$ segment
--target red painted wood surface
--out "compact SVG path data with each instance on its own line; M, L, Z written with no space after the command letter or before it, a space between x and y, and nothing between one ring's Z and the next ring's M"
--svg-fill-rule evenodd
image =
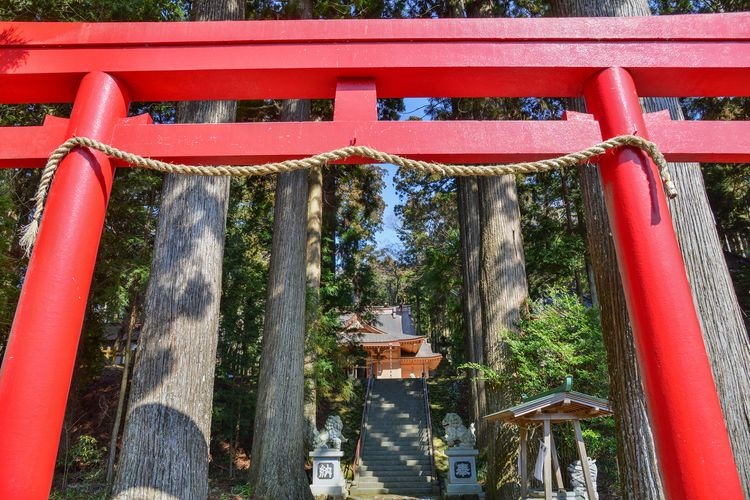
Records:
M640 151L625 149L601 157L600 164L604 194L616 249L618 263L643 380L656 449L667 497L673 499L711 500L716 498L716 484L722 484L721 498L740 500L743 495L705 347L687 276L656 166ZM636 131L647 138L647 132L635 86L627 72L619 67L603 71L587 84L585 95L588 109L594 113L606 138Z
M306 156L355 143L410 157L455 163L520 161L551 157L590 146L603 136L648 131L669 160L749 162L750 136L748 122L671 122L659 114L643 117L636 101L639 96L750 96L750 13L719 15L578 19L405 20L75 24L57 23L0 23L0 103L72 102L78 94L71 121L49 118L43 127L0 127L0 166L41 166L51 151L71 135L85 135L146 156L177 162L245 164ZM722 498L736 499L736 482L704 352L698 347L695 314L665 204L651 165L639 153L623 151L604 158L604 177L618 251L646 383L667 491L675 498L709 498L705 464L711 464L711 485L720 484ZM76 347L114 168L100 155L77 151L63 163L50 195L43 226L28 272L0 376L0 498L46 498ZM555 122L376 122L376 97L581 96L588 80L588 100L601 124L582 116ZM126 93L138 101L205 99L337 98L334 122L154 125L139 117L124 120ZM689 426L682 401L686 393L703 405ZM672 357L665 349L678 347Z
M630 20L611 18L583 19L471 20L331 21L213 23L127 23L102 26L86 24L61 25L45 23L0 24L0 33L4 33L0 87L4 103L71 101L81 77L90 71L106 71L127 84L134 100L149 101L208 99L333 98L339 78L370 78L376 81L379 97L520 96L580 96L584 81L606 67L627 67L635 80L640 95L695 96L749 95L750 87L749 13L706 16L658 17Z
M92 276L115 168L104 155L80 150L68 156L62 163L51 188L38 240L29 264L0 372L0 499L47 499L50 490L63 418ZM96 73L85 77L81 83L67 132L71 135L81 134L106 141L110 140L114 124L126 115L128 104L126 93L108 74Z
M501 163L548 158L583 149L602 140L596 121L519 121L487 122L453 121L435 122L425 121L383 122L368 121L205 124L153 125L131 119L115 126L111 145L127 151L165 161L201 164L255 164L292 158L299 158L350 145L352 141L391 153L419 159L453 163ZM649 113L645 118L651 137L669 161L725 162L735 163L750 162L750 121L670 121ZM56 119L37 127L0 127L0 167L42 167L51 152L67 138L65 119Z

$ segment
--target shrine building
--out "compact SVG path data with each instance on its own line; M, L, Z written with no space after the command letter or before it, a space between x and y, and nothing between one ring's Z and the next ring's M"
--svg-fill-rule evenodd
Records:
M360 346L366 353L365 367L356 367L352 370L354 376L369 377L371 370L375 370L374 374L377 379L399 379L429 377L429 372L436 369L442 359L442 355L434 352L424 336L416 336L409 305L389 307L381 307L370 309L366 315L350 313L340 316L342 328L339 332L339 343ZM373 318L365 321L365 316Z

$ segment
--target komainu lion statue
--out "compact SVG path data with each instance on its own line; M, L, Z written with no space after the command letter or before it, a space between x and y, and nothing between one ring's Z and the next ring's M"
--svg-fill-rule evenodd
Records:
M473 422L468 430L464 425L461 418L456 413L447 413L441 424L445 427L445 439L449 447L466 448L474 448L476 441Z
M318 431L313 428L313 445L315 449L328 448L329 442L333 449L341 450L341 443L348 441L342 434L343 427L343 423L340 417L336 415L333 415L328 417L322 431Z

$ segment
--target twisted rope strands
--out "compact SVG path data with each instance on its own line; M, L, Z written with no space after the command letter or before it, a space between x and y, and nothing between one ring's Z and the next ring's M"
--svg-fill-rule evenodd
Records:
M320 167L332 162L354 156L369 158L378 163L389 163L407 169L443 176L491 176L538 173L570 167L606 153L610 150L622 147L634 147L642 150L657 164L667 196L674 198L677 194L664 157L654 143L634 135L623 135L606 140L584 150L556 158L511 164L482 166L476 165L451 165L410 159L382 152L366 146L350 146L304 158L256 165L242 166L225 165L213 166L174 164L148 158L120 150L96 140L84 137L74 137L67 140L52 153L44 169L35 197L35 210L30 224L25 227L20 241L28 255L35 242L49 187L61 161L76 147L85 147L99 151L106 155L137 167L166 173L207 176L260 176Z

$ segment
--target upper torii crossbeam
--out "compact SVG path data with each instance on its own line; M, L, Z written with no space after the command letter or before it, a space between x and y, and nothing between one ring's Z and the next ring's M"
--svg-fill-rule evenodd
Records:
M70 119L50 118L40 127L0 127L0 167L40 167L53 149L70 136L87 136L132 152L169 161L241 164L302 157L355 143L414 158L451 162L502 162L539 159L582 149L608 137L635 132L656 142L670 161L750 162L750 125L746 122L674 122L663 114L643 115L638 96L750 96L750 14L656 17L652 18L314 21L84 24L70 23L0 23L0 104L73 102ZM600 158L603 186L645 387L665 489L669 498L714 499L717 483L727 500L743 497L683 263L654 165L641 153L627 148ZM51 484L59 434L115 165L99 153L77 151L64 160L50 193L37 243L30 261L0 373L0 498L46 498ZM569 114L566 121L514 122L378 122L376 98L411 97L584 97L591 115ZM127 117L130 101L152 101L275 98L319 98L336 100L333 122L155 125L146 117ZM686 392L701 404L686 403Z

